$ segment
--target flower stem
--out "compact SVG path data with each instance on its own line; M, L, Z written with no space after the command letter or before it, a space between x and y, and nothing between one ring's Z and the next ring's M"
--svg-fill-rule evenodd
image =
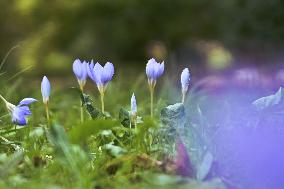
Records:
M104 92L101 92L101 108L103 115L104 113Z
M80 111L81 119L81 123L85 122L84 121L84 109L83 104L80 99ZM83 93L83 87L79 87L81 88L82 95Z
M154 96L154 87L152 86L150 86L150 94L151 98L150 96L151 100L151 115L152 119L154 115L154 109L153 111L154 107L153 108L154 104L153 106Z
M0 94L0 98L4 101L2 102L7 103L6 99L1 95Z
M49 111L48 102L45 104L46 116L48 124L50 123Z
M185 102L185 98L186 96L184 92L182 94L182 104L186 103Z

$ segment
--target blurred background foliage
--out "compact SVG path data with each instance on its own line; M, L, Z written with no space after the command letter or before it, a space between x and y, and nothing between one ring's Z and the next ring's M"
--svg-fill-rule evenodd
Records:
M210 68L221 69L228 66L232 63L250 62L255 63L262 63L273 62L271 56L280 58L283 49L284 29L283 23L284 17L284 1L278 0L261 1L257 0L164 0L53 0L46 1L41 0L0 0L0 23L1 27L0 34L0 58L4 57L11 47L16 47L7 60L5 66L9 69L28 69L31 75L41 75L46 72L50 74L70 73L70 67L75 58L79 58L88 60L93 59L100 62L110 61L116 64L130 65L134 67L143 67L149 57L155 57L161 60L166 60L174 66L178 62L182 64L194 64L203 65L208 64Z

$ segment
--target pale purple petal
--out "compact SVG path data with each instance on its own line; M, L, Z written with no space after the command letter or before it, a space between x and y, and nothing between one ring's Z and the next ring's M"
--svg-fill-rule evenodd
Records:
M103 71L102 75L101 80L104 85L108 83L112 78L114 74L114 67L112 63L108 62L107 62L104 67L103 70Z
M94 66L93 59L90 64L87 64L87 73L90 78L94 81L95 81L94 70Z
M87 71L87 67L88 63L85 61L84 61L81 66L82 75L81 80L85 81L86 80L88 75Z
M32 103L37 102L37 100L33 98L24 98L19 104L19 106L26 105L28 105Z
M78 59L76 59L73 64L73 71L74 73L78 79L82 78L82 65L81 67L82 64L80 60Z
M102 78L103 70L104 70L102 66L97 62L94 67L93 70L94 80L97 85L101 85L103 84L102 82Z
M155 79L155 67L157 63L155 59L153 58L149 60L146 66L146 73L148 78L151 79Z

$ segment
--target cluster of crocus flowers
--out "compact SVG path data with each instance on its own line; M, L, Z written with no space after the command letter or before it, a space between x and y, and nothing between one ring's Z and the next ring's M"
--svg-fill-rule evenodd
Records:
M23 126L27 124L27 116L31 115L31 112L28 106L29 105L37 101L36 99L32 98L25 98L21 101L20 102L17 106L7 101L4 97L0 95L0 97L5 104L8 111L11 115L12 119L12 122L16 125Z
M111 81L114 74L114 67L112 63L108 62L103 66L98 63L97 62L94 66L93 60L88 66L88 67L87 71L89 76L96 84L100 94L101 98L102 113L104 113L104 98L105 92L107 88L108 83Z
M163 74L164 70L164 62L160 63L159 63L153 58L149 60L146 66L146 73L148 78L148 82L150 91L151 105L151 116L152 118L154 114L153 107L154 95L154 91L156 84L158 78Z
M41 90L44 106L45 104L46 115L48 123L50 121L49 114L49 106L48 108L49 103L49 99L51 90L51 86L49 81L47 77L45 76L44 76L41 83Z
M184 103L185 102L186 94L187 93L190 82L190 73L188 68L186 68L182 71L181 75L181 79L182 93L182 103Z

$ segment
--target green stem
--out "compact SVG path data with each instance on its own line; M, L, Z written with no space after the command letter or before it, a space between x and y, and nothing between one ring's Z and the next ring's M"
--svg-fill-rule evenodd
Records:
M186 103L185 102L185 98L186 96L184 92L182 94L182 104Z
M49 112L48 102L45 104L46 116L48 124L50 123L50 119Z
M83 104L80 99L80 111L81 119L81 123L85 122L84 121L84 109ZM83 95L83 87L81 87L81 91Z
M6 99L1 95L0 94L0 98L5 102L3 103L7 103Z
M152 86L150 86L150 90L151 102L151 115L152 119L154 115L154 109L153 111L154 108L154 104L153 106L154 101L153 103L154 99L154 87Z
M104 92L101 92L101 108L103 115L104 113Z

